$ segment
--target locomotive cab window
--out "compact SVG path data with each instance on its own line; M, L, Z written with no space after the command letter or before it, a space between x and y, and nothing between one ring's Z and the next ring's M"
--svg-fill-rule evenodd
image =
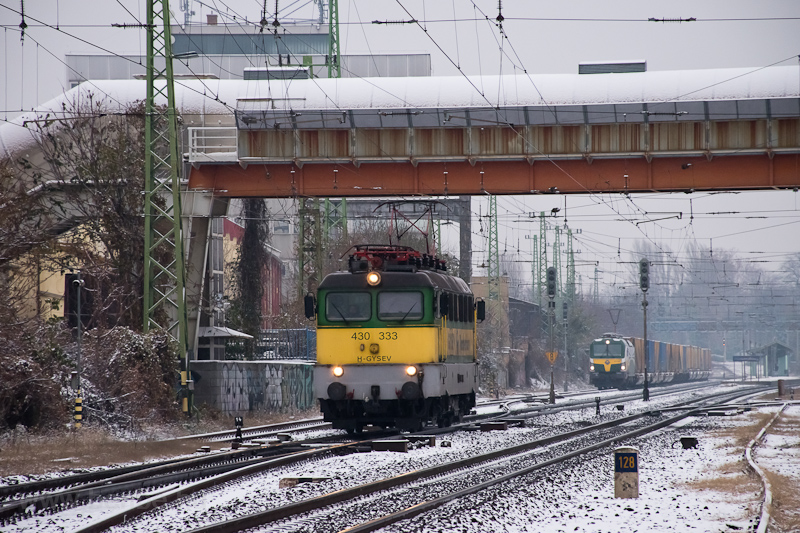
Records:
M378 294L378 319L388 321L419 320L423 318L424 311L423 304L423 294L420 292L390 292L386 291Z
M616 343L609 344L595 343L593 347L593 354L598 357L608 357L610 356L621 357L625 354L623 353L624 347L622 344Z
M332 322L364 321L371 319L371 303L370 294L365 292L347 293L334 292L327 295L326 300L325 311L327 319Z

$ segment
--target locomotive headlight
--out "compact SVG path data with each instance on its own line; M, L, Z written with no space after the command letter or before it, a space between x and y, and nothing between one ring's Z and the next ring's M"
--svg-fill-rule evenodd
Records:
M626 365L624 364L621 365L621 370L624 371L626 370Z
M417 372L417 368L414 366L408 366L406 369L406 373L408 376L412 376L416 375Z
M605 340L605 344L608 344L606 345L610 344L610 340L606 339L608 340Z
M592 363L592 365L590 365L589 369L591 372L595 371L595 367Z
M333 368L333 373L336 378L340 377L343 375L344 371L343 367L339 366L337 366Z
M371 286L376 286L380 283L381 279L380 273L376 272L370 272L367 276L367 283Z

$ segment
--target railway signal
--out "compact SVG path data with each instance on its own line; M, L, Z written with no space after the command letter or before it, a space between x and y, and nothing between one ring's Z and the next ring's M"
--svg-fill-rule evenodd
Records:
M650 264L647 258L642 258L639 263L639 280L641 291L646 292L649 288L649 270Z
M546 272L547 290L547 294L549 298L554 298L556 295L556 269L553 267L548 267Z
M548 306L549 332L549 345L550 349L548 353L548 358L551 364L550 391L549 404L555 404L555 395L553 377L553 364L555 361L555 357L551 358L551 354L556 354L553 345L553 323L555 319L555 303L554 299L556 295L556 267L548 267L546 271L546 280L547 294L549 299Z
M643 310L644 336L644 372L643 395L643 401L649 401L648 357L647 324L647 300L646 295L649 288L649 268L650 264L648 258L642 258L639 263L640 285L643 295L643 300L642 304Z

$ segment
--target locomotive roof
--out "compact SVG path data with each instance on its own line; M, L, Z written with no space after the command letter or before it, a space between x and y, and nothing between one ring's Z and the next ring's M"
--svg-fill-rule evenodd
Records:
M409 271L381 271L381 283L377 288L387 289L402 288L406 289L413 288L427 288L444 289L459 293L471 293L468 284L460 278L437 271L419 270L415 272ZM327 275L319 285L319 289L367 289L371 288L366 281L367 272L352 273L348 271L341 271Z

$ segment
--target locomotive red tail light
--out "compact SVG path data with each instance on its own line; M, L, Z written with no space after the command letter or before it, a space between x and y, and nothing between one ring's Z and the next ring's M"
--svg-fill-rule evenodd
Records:
M341 366L337 366L333 368L333 373L335 377L340 377L343 375L344 371L344 370Z

